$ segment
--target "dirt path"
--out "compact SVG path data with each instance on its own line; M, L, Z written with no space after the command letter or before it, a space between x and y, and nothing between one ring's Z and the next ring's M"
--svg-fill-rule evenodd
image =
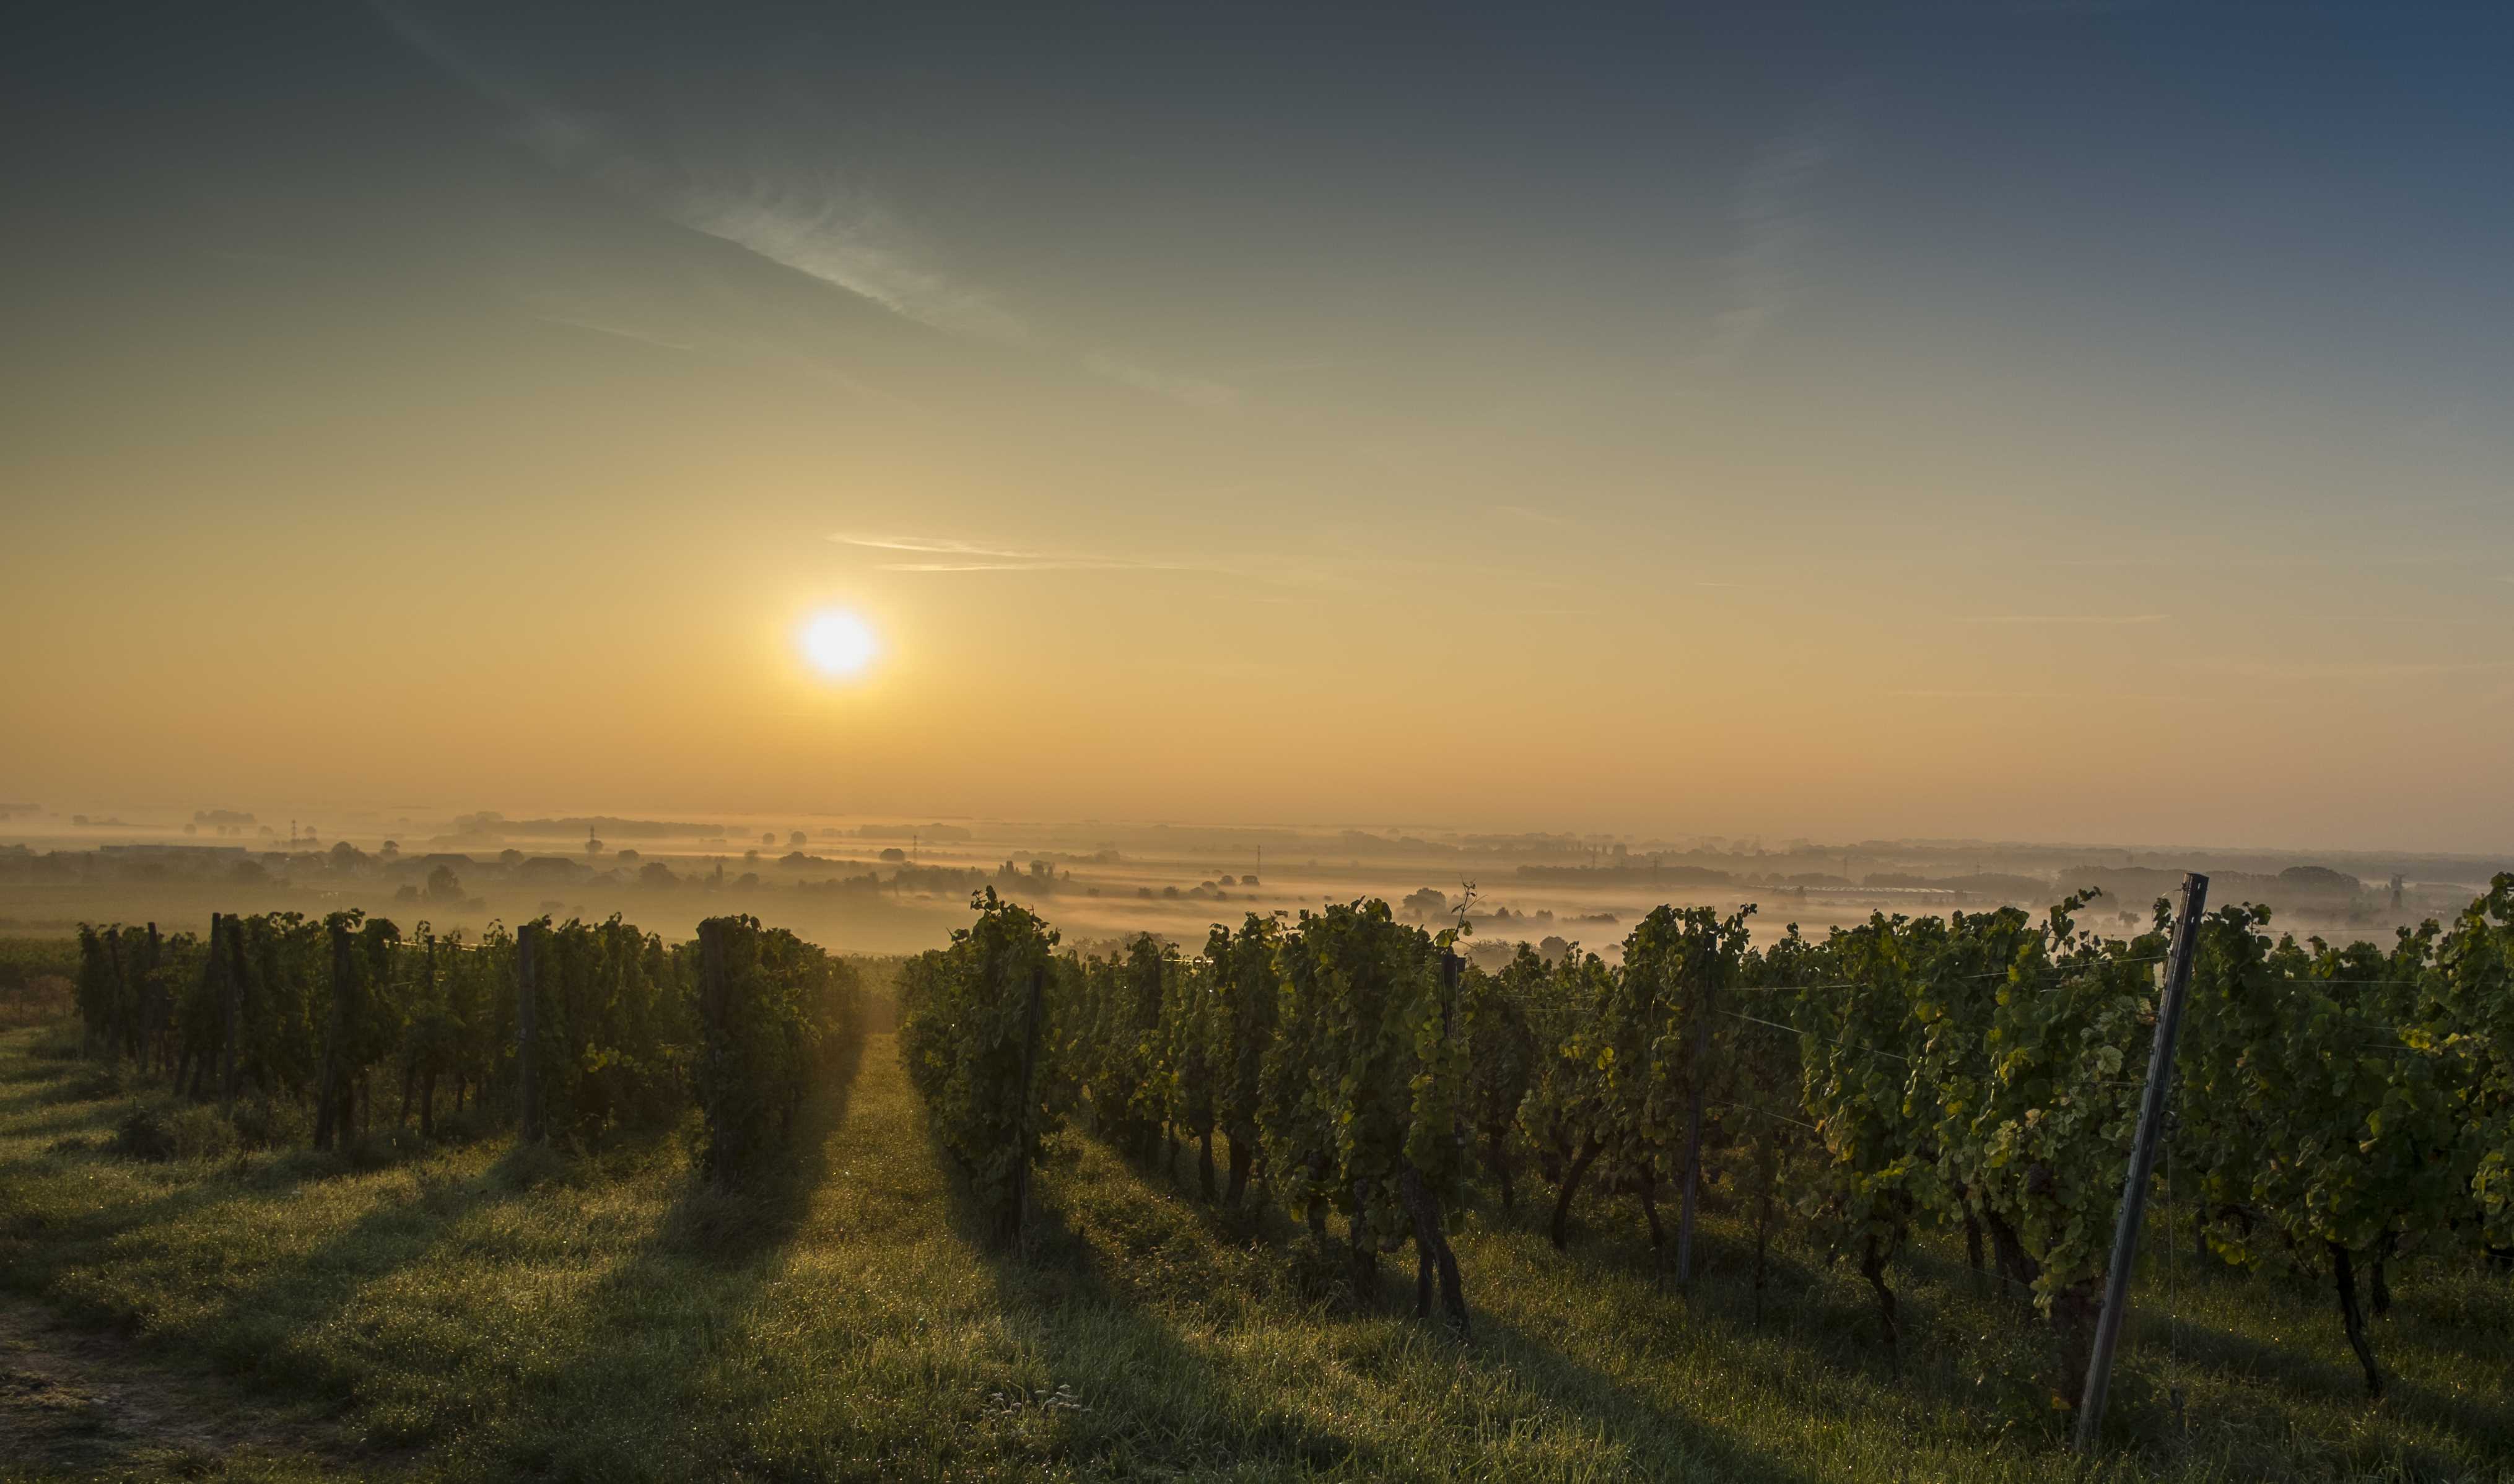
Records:
M8 1440L0 1468L195 1477L217 1471L228 1459L241 1456L346 1462L347 1452L332 1429L310 1417L292 1416L206 1376L191 1374L149 1356L143 1346L116 1336L68 1329L23 1299L0 1295L0 1437Z

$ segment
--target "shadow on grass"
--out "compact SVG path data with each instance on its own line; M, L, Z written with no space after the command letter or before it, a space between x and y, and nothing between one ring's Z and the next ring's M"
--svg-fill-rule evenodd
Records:
M1016 1255L985 1239L991 1225L956 1179L953 1183L954 1232L988 1263L1006 1325L1017 1342L1039 1356L1046 1385L996 1393L979 1428L1001 1462L1080 1468L1087 1472L1214 1472L1253 1463L1374 1478L1394 1466L1374 1443L1286 1405L1282 1397L1236 1385L1210 1358L1185 1343L1175 1325L1145 1299L1149 1284L1127 1277L1138 1268L1159 1289L1201 1288L1208 1294L1229 1290L1229 1281L1207 1287L1219 1269L1240 1264L1206 1241L1202 1220L1189 1229L1207 1250L1201 1263L1152 1222L1111 1225L1102 1211L1088 1231L1077 1226L1046 1190L1031 1218L1026 1253ZM1140 1199L1157 1196L1144 1172L1128 1167ZM1076 1406L1056 1412L1059 1386L1072 1387Z
M309 1248L269 1260L223 1303L164 1324L169 1337L250 1384L346 1403L370 1388L372 1371L400 1364L374 1352L375 1321L327 1339L372 1286L420 1263L481 1214L551 1188L598 1183L659 1158L678 1135L670 1127L625 1133L581 1158L541 1147L511 1147L486 1168L460 1178L419 1168L416 1194L397 1182L377 1192L364 1210ZM177 1171L182 1183L153 1198L100 1208L81 1200L25 1212L0 1226L0 1282L49 1301L78 1322L131 1329L150 1326L153 1294L114 1283L115 1272L178 1286L187 1269L236 1261L251 1232L216 1236L217 1251L188 1246L174 1229L239 1202L278 1202L303 1185L386 1174L407 1163L386 1136L335 1154L297 1149L236 1170ZM792 1146L740 1190L724 1191L693 1174L638 1249L590 1296L578 1318L583 1365L596 1372L611 1327L639 1323L639 1297L651 1284L702 1268L726 1313L740 1309L799 1227L825 1172L824 1144L844 1113L857 1059L835 1060L827 1080L799 1113ZM377 1431L395 1445L426 1442L503 1398L447 1394L410 1420L385 1419ZM48 1157L61 1162L126 1160L101 1143ZM476 1335L495 1329L494 1315L462 1320ZM64 1285L80 1269L102 1280ZM296 1213L275 1207L271 1219L286 1222Z
M1041 1463L1115 1472L1133 1467L1193 1473L1254 1466L1353 1473L1445 1472L1478 1424L1410 1413L1391 1424L1422 1437L1423 1457L1340 1423L1341 1415L1372 1408L1371 1392L1404 1377L1387 1368L1433 1349L1439 1361L1480 1377L1478 1406L1507 1413L1523 1397L1537 1424L1595 1430L1646 1471L1679 1464L1705 1476L1765 1484L1808 1484L1804 1470L1742 1443L1721 1426L1642 1395L1486 1309L1476 1309L1476 1342L1457 1346L1436 1323L1414 1324L1411 1249L1383 1260L1370 1312L1338 1318L1318 1300L1301 1249L1307 1240L1278 1211L1229 1215L1199 1199L1193 1173L1138 1165L1106 1148L1061 1151L1043 1184L1026 1258L987 1246L988 1223L954 1183L954 1230L991 1263L999 1303L1016 1337L1040 1356L1050 1383L1074 1383L1092 1410L1073 1417ZM1273 1396L1183 1338L1186 1324L1219 1334L1271 1321L1318 1325L1340 1377L1324 1388Z
M860 1043L841 1048L801 1106L784 1146L761 1161L737 1187L719 1184L694 1160L640 1242L547 1325L562 1336L557 1358L516 1379L514 1393L497 1398L497 1424L469 1438L492 1473L585 1478L650 1476L685 1471L706 1476L749 1476L740 1430L690 1424L711 1363L745 1351L745 1336L756 1327L790 1250L805 1229L830 1170L831 1145L846 1124L864 1049Z
M648 1247L628 1268L661 1258L700 1259L750 1271L753 1283L768 1276L763 1266L792 1241L810 1214L813 1198L828 1177L830 1143L846 1121L864 1051L860 1040L841 1048L800 1108L784 1146L767 1156L736 1185L718 1184L695 1163L673 1203L658 1225Z
M2377 1362L2383 1368L2387 1393L2379 1405L2366 1397L2362 1373L2347 1348L2334 1304L2325 1334L2301 1336L2302 1345L2273 1344L2187 1318L2179 1320L2172 1341L2182 1365L2243 1379L2269 1381L2287 1394L2316 1399L2348 1409L2379 1409L2397 1418L2428 1424L2467 1445L2472 1457L2514 1458L2514 1406L2494 1404L2467 1394L2454 1394L2396 1374L2385 1360L2382 1329L2373 1332ZM2151 1317L2140 1329L2141 1352L2152 1354L2164 1344L2165 1320ZM2420 1338L2432 1341L2439 1332L2431 1328Z
M1934 1359L1928 1339L1946 1325L1951 1291L1945 1286L1961 1269L1941 1269L1916 1249L1907 1250L1887 1278L1896 1293L1901 1356L1886 1347L1877 1307L1868 1290L1797 1243L1775 1237L1764 1254L1765 1283L1759 1316L1754 1285L1755 1253L1752 1241L1708 1222L1696 1231L1693 1295L1689 1303L1678 1280L1672 1219L1663 1252L1652 1253L1637 1200L1623 1206L1630 1223L1611 1225L1574 1219L1569 1249L1552 1258L1587 1282L1646 1282L1653 1300L1672 1305L1675 1323L1716 1331L1731 1343L1779 1344L1842 1379L1871 1385L1899 1385L1925 1379ZM1539 1243L1547 1240L1545 1214L1523 1212L1506 1227Z
M165 1224L203 1215L241 1201L286 1196L305 1184L360 1173L345 1156L295 1149L272 1158L210 1169L136 1161L112 1147L108 1137L101 1135L74 1147L57 1147L0 1167L0 1192L19 1181L24 1184L10 1203L18 1208L0 1220L0 1282L33 1297L44 1298L86 1322L132 1326L140 1317L127 1309L49 1291L63 1272L85 1265L123 1262L133 1255L123 1246ZM116 1204L96 1204L86 1183L48 1192L45 1183L69 1176L85 1164L170 1170L170 1186L152 1197Z
M1634 1459L1662 1466L1679 1460L1701 1477L1751 1484L1810 1484L1815 1476L1783 1460L1742 1444L1722 1427L1635 1392L1611 1377L1523 1330L1485 1313L1479 1318L1479 1337L1470 1357L1477 1369L1525 1388L1596 1426L1603 1435L1622 1444Z

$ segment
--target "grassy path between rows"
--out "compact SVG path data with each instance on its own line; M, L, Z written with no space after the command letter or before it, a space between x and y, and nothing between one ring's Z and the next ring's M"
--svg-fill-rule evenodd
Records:
M734 1200L692 1183L686 1132L574 1157L486 1143L350 1158L255 1152L145 1163L115 1151L112 1133L132 1100L81 1063L37 1060L28 1030L0 1036L0 1386L10 1375L6 1334L94 1336L88 1354L53 1343L36 1386L86 1399L59 1449L11 1450L0 1474L171 1476L648 1479L1343 1478L1825 1480L2144 1478L2514 1478L2514 1295L2503 1276L2409 1269L2379 1342L2398 1394L2370 1408L2320 1291L2298 1282L2151 1263L2120 1401L2123 1451L2090 1474L2053 1447L2039 1333L1940 1253L1923 1253L1902 1279L1910 1334L1899 1373L1877 1348L1864 1286L1801 1250L1784 1249L1757 1323L1744 1228L1715 1213L1695 1304L1654 1280L1635 1217L1602 1202L1568 1259L1551 1251L1530 1213L1467 1212L1458 1242L1478 1332L1465 1347L1410 1318L1411 1266L1389 1263L1382 1313L1356 1318L1323 1300L1279 1216L1242 1227L1193 1200L1193 1173L1139 1172L1078 1133L1061 1135L1040 1187L1048 1229L1028 1263L991 1254L973 1239L884 1036L819 1104L793 1165L772 1188ZM142 1425L216 1415L219 1425ZM2160 1312L2169 1275L2178 1324Z

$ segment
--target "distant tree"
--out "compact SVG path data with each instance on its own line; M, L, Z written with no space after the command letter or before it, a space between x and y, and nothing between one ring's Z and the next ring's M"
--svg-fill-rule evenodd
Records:
M906 852L900 848L890 847L879 852L878 858L881 862L891 863L904 863L908 858Z
M641 886L650 889L669 889L678 884L678 879L669 867L663 862L647 862L640 870L637 879Z
M761 837L761 844L772 846L776 843L776 836L774 831L765 831Z
M460 879L448 864L439 864L432 869L426 879L426 898L433 902L459 902L464 895Z
M384 841L380 849L380 854L383 859L389 861L397 858L400 853L397 841L388 839Z
M632 865L640 860L640 853L633 849L624 849L617 853L618 863L624 866Z
M1407 917L1420 921L1429 921L1445 915L1448 910L1448 902L1444 893L1437 889L1426 887L1406 896L1400 902L1400 908Z
M808 844L808 835L803 830L794 830L790 833L789 840L790 846L798 849Z

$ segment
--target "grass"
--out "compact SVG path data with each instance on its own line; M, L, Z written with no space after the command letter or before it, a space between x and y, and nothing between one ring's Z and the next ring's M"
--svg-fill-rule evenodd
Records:
M426 1478L1376 1478L1815 1480L2168 1478L2491 1479L2514 1476L2514 1292L2502 1276L2410 1264L2377 1339L2395 1395L2370 1406L2321 1288L2177 1263L2169 1336L2161 1264L2148 1272L2116 1397L2119 1448L2092 1470L2054 1446L2056 1420L2032 1381L2048 1357L2013 1304L1976 1295L1959 1258L1932 1243L1904 1271L1905 1364L1897 1375L1876 1347L1865 1286L1808 1252L1785 1250L1757 1324L1742 1225L1713 1212L1694 1304L1655 1281L1636 1215L1602 1205L1566 1259L1549 1249L1536 1213L1467 1212L1457 1241L1478 1331L1466 1346L1410 1318L1410 1266L1390 1263L1381 1313L1356 1317L1328 1298L1279 1217L1243 1229L1193 1199L1194 1179L1137 1170L1080 1134L1060 1135L1040 1185L1045 1229L1028 1263L987 1251L938 1164L885 1035L821 1103L793 1164L764 1190L729 1199L691 1181L688 1130L575 1155L514 1151L502 1140L429 1148L382 1142L345 1156L210 1148L141 1160L116 1143L134 1099L87 1064L38 1057L41 1031L0 1034L0 1302L112 1337L182 1388L306 1422L205 1456L201 1448L8 1457L0 1472L291 1478L361 1473Z

